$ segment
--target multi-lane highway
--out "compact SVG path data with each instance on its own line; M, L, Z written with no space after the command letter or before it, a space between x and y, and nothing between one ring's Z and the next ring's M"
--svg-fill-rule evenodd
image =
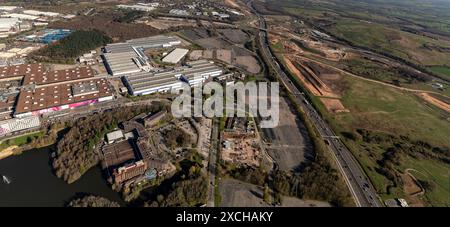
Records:
M328 124L324 121L312 105L308 101L303 94L294 84L280 66L277 60L271 51L269 45L266 21L253 7L251 0L248 4L248 6L259 19L260 29L259 41L262 48L261 52L267 64L275 70L280 80L294 96L297 103L305 112L311 120L328 146L331 153L335 159L339 169L343 176L357 206L366 207L377 207L381 206L380 202L373 186L367 178L352 154L343 144L339 138L332 130Z

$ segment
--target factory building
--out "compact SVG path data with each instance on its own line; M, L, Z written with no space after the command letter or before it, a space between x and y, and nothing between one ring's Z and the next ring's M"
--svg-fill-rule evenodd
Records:
M19 8L20 7L14 6L0 6L0 11L6 11L8 12L13 11Z
M186 56L189 51L188 49L186 49L178 48L174 50L161 60L166 63L176 64L182 60L180 59L182 59Z
M18 29L19 25L21 22L19 18L0 18L0 32L8 32L12 30L10 29Z
M95 78L91 67L79 67L70 69L50 71L46 71L42 64L22 64L13 66L0 67L0 81L6 81L21 80L22 88L16 103L14 113L14 117L21 118L31 116L36 116L48 113L75 108L81 106L89 105L110 100L114 98L109 82L104 78Z
M128 10L133 10L137 11L150 12L156 9L155 8L155 7L149 5L143 4L136 4L132 5L117 5L118 8Z
M29 15L36 16L40 16L57 17L61 15L61 14L53 12L46 12L34 10L24 10L23 13Z
M17 18L23 20L28 20L33 21L39 19L39 17L38 16L34 16L25 14L13 13L9 13L11 14L6 14L2 15L2 17L7 18Z
M175 68L167 71L155 73L141 72L126 76L124 79L129 91L133 95L144 95L159 92L166 92L175 89L182 89L182 83L188 83L192 86L196 86L201 84L206 80L220 75L224 72L222 69L213 63L205 60L200 60L198 61L189 62L184 66Z
M181 41L175 37L159 36L150 37L130 40L122 43L109 44L104 48L104 52L103 57L105 61L105 65L109 73L113 76L121 76L142 71L149 72L152 68L148 61L149 59L144 53L145 49L160 48L166 48L181 44Z
M12 119L4 121L0 121L0 137L10 135L13 133L31 129L40 127L40 122L39 117L33 116L29 117L20 119Z
M30 116L38 116L43 114L76 108L82 106L90 105L106 101L113 100L113 95L109 84L104 78L100 79L92 79L75 82L66 82L61 84L38 86L32 89L24 90L20 93L15 110L14 116L20 118Z

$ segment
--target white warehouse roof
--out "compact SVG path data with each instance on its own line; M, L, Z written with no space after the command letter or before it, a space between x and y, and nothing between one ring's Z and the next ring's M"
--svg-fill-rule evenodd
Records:
M182 58L186 56L186 54L190 51L187 49L178 48L174 50L164 58L162 60L163 62L175 64L179 62Z
M46 12L34 10L24 10L23 13L25 14L37 16L45 16L56 17L60 15L59 13L51 12Z
M12 11L18 8L17 6L0 6L0 11Z
M30 15L24 14L10 13L12 14L8 14L2 15L2 17L6 17L17 18L25 20L35 20L39 18L40 17Z
M108 143L112 143L117 140L119 139L123 139L124 137L124 135L122 131L121 130L118 130L111 132L107 134L106 135L108 142Z
M31 117L22 118L20 119L16 118L0 122L0 136L3 136L9 133L25 130L38 127L40 126L40 122L39 117L35 116L31 116Z
M12 27L17 25L20 21L19 18L0 18L0 28L3 28L8 29Z

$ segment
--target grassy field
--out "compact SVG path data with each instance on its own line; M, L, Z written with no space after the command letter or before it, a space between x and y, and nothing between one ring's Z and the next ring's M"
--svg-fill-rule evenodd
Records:
M337 36L348 40L357 45L379 50L421 65L437 65L450 63L450 52L440 51L436 48L450 48L450 42L443 40L436 40L427 37L406 32L386 25L362 21L350 19L343 19L336 22L338 23L328 30Z
M450 123L447 119L443 119L435 110L423 105L423 101L411 93L402 91L379 84L372 83L352 78L345 77L345 83L349 85L349 90L347 90L342 98L344 104L351 112L347 114L336 115L335 118L344 124L344 126L356 128L356 127L386 132L389 133L405 135L415 139L421 139L437 145L445 145L450 146L450 141L447 139L450 134Z
M450 65L450 2L445 2L434 0L429 0L425 3L418 1L385 0L369 1L345 0L338 1L334 0L326 1L298 0L272 0L267 7L273 11L297 16L331 33L356 45L390 54L416 64L425 66L436 65Z
M353 153L373 183L382 199L393 198L404 198L413 203L417 202L415 198L405 193L403 185L407 169L415 169L411 173L421 182L428 186L424 195L420 197L420 202L428 206L449 206L450 194L449 161L450 139L450 115L434 106L428 104L414 93L375 83L346 76L338 81L334 81L333 87L338 87L342 94L342 102L350 113L329 114L317 97L312 97L312 101L318 110L332 126ZM438 7L432 4L426 5L416 1L413 5L407 1L391 0L393 1L378 0L376 5L369 1L342 0L336 5L334 0L315 2L308 0L284 0L275 2L267 8L279 13L281 7L287 13L295 14L305 20L357 45L366 47L392 55L423 66L450 65L450 40L430 38L429 34L440 31L444 32L449 31L446 23L450 23L450 11L444 9L450 5ZM393 67L359 58L338 63L346 65L345 69L365 77L416 89L428 90L448 95L449 89L438 91L430 86L430 80L400 67ZM450 68L433 67L433 72L448 75ZM387 10L390 8L400 9L396 11ZM416 3L421 6L415 8Z
M450 122L432 109L424 105L422 100L412 94L378 84L347 77L344 77L343 83L348 87L342 98L345 107L349 109L351 113L343 113L336 115L325 114L337 132L353 132L358 129L362 129L379 133L385 135L407 136L412 141L425 141L433 145L450 148L450 143L448 139L450 132ZM387 148L375 139L373 142L346 140L346 143L353 152L373 182L378 191L383 198L404 197L401 187L393 187L388 193L385 188L390 184L390 180L378 172L379 162L382 158ZM430 159L419 159L413 158L407 154L402 154L402 164L395 167L400 173L409 168L413 169L435 163L436 175L428 174L421 177L438 185L448 184L449 180L445 171L450 165ZM442 202L441 197L450 195L450 188L438 186L431 192L427 192L425 196L428 203L432 205L438 205Z
M450 67L444 66L432 66L428 68L430 69L428 70L432 70L431 71L442 76L446 76L446 77L450 78Z
M34 133L33 133L21 136L14 138L1 141L0 146L0 151L7 148L7 147L14 146L21 146L29 143L34 139L36 139L42 136L43 136L43 132L36 132Z
M438 206L450 206L450 165L446 165L440 162L429 160L419 160L409 157L408 156L405 160L404 168L411 168L415 170L411 172L417 179L430 182L433 184L432 189L426 192L423 198L431 204Z

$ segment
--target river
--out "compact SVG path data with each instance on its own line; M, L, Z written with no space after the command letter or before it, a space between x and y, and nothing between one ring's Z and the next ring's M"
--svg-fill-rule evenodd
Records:
M6 175L11 181L10 185L5 183L0 178L0 206L5 207L5 206L58 207L65 206L71 199L84 193L91 194L104 197L124 205L124 203L121 199L119 194L113 191L102 176L101 171L99 167L92 168L77 181L69 185L65 182L54 175L50 163L51 148L43 148L27 151L20 155L14 155L0 161L0 175Z

